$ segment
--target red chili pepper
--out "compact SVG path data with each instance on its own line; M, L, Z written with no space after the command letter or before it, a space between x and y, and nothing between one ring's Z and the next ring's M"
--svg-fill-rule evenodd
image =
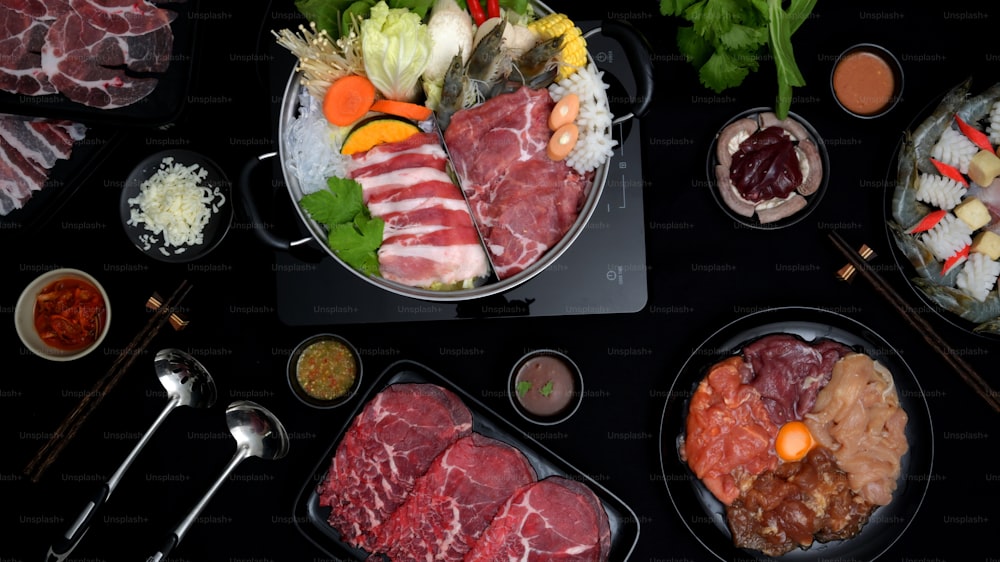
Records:
M935 226L945 215L947 211L943 209L939 209L928 214L920 220L917 224L910 228L907 232L913 234L929 230Z
M930 160L935 167L941 174L954 180L962 184L963 186L968 187L968 180L964 177L959 169L953 166L937 160L931 157Z
M500 11L499 0L487 0L487 12L488 18L500 17Z
M467 0L467 4L470 12L476 25L482 25L486 19L486 16L481 5L478 0Z
M943 264L941 274L945 275L953 268L963 262L967 259L970 251L970 245L966 244L963 248L947 259Z
M959 115L955 114L954 118L961 132L975 144L980 148L984 150L988 150L992 152L994 150L989 140L989 136L970 125L960 118Z

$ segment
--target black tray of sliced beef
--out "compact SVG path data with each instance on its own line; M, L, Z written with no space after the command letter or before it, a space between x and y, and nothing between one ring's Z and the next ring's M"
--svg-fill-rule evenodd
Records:
M145 0L43 0L30 2L0 4L0 48L5 55L0 63L0 112L68 119L89 124L112 124L122 126L157 126L173 121L182 110L190 81L198 8L198 0L166 0L154 3Z
M626 561L637 543L640 529L635 512L618 497L433 370L412 361L397 361L380 375L320 460L294 503L293 521L302 534L327 555L335 559L368 559L414 560L433 554L434 559L481 560L522 556L525 544L537 552L574 553L573 560Z

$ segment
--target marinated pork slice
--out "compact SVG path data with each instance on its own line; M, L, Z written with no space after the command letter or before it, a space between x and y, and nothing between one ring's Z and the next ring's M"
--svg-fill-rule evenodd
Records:
M377 394L351 423L337 447L328 472L317 489L320 505L331 507L328 523L338 531L345 543L368 550L374 539L372 530L385 522L410 494L418 477L424 474L439 454L455 441L472 432L472 414L457 395L434 384L401 383L391 385Z
M552 133L547 124L554 103L546 91L523 87L512 93L499 95L473 108L456 112L445 132L445 140L461 185L471 205L474 218L486 243L498 278L508 278L531 266L550 248L560 241L577 219L585 199L592 174L581 175L562 161L553 161L545 151Z
M466 562L495 562L516 560L527 562L557 561L562 560L580 562L602 562L608 559L611 547L611 532L608 516L596 494L584 483L558 476L550 476L523 487L506 501L465 559Z
M501 505L518 489L535 481L536 474L526 457L517 449L505 443L478 433L473 433L458 440L441 453L425 474L418 479L413 490L406 500L376 532L377 538L371 549L386 555L392 560L427 560L460 562L479 537Z

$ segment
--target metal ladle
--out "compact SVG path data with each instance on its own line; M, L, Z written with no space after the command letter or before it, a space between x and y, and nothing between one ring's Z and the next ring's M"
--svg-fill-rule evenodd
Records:
M181 406L187 406L195 408L208 408L215 404L217 392L214 380L202 364L192 356L178 349L168 348L157 352L154 361L154 367L161 385L166 389L169 400L166 406L113 475L106 481L87 505L64 536L55 544L50 547L46 558L47 562L61 561L68 557L87 531L96 514L108 499L123 477L126 471L152 436L172 411Z
M267 409L252 401L240 400L230 404L226 411L226 418L229 429L238 444L236 452L221 474L198 503L184 519L179 523L158 552L148 558L146 562L158 562L166 557L180 542L189 528L231 472L245 459L252 456L268 460L280 459L287 454L289 443L287 432L279 420Z

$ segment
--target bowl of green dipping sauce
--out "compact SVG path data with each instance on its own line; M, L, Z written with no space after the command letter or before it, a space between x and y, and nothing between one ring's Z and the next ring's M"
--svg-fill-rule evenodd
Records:
M356 393L362 377L362 366L359 354L354 346L342 336L324 333L312 336L302 341L290 354L287 367L289 385L294 395L304 404L318 408L333 408L348 402Z
M542 425L550 425L560 423L572 416L581 404L583 393L583 382L582 375L577 365L566 355L558 351L550 349L539 349L527 353L515 364L510 373L508 393L515 410L527 420Z

